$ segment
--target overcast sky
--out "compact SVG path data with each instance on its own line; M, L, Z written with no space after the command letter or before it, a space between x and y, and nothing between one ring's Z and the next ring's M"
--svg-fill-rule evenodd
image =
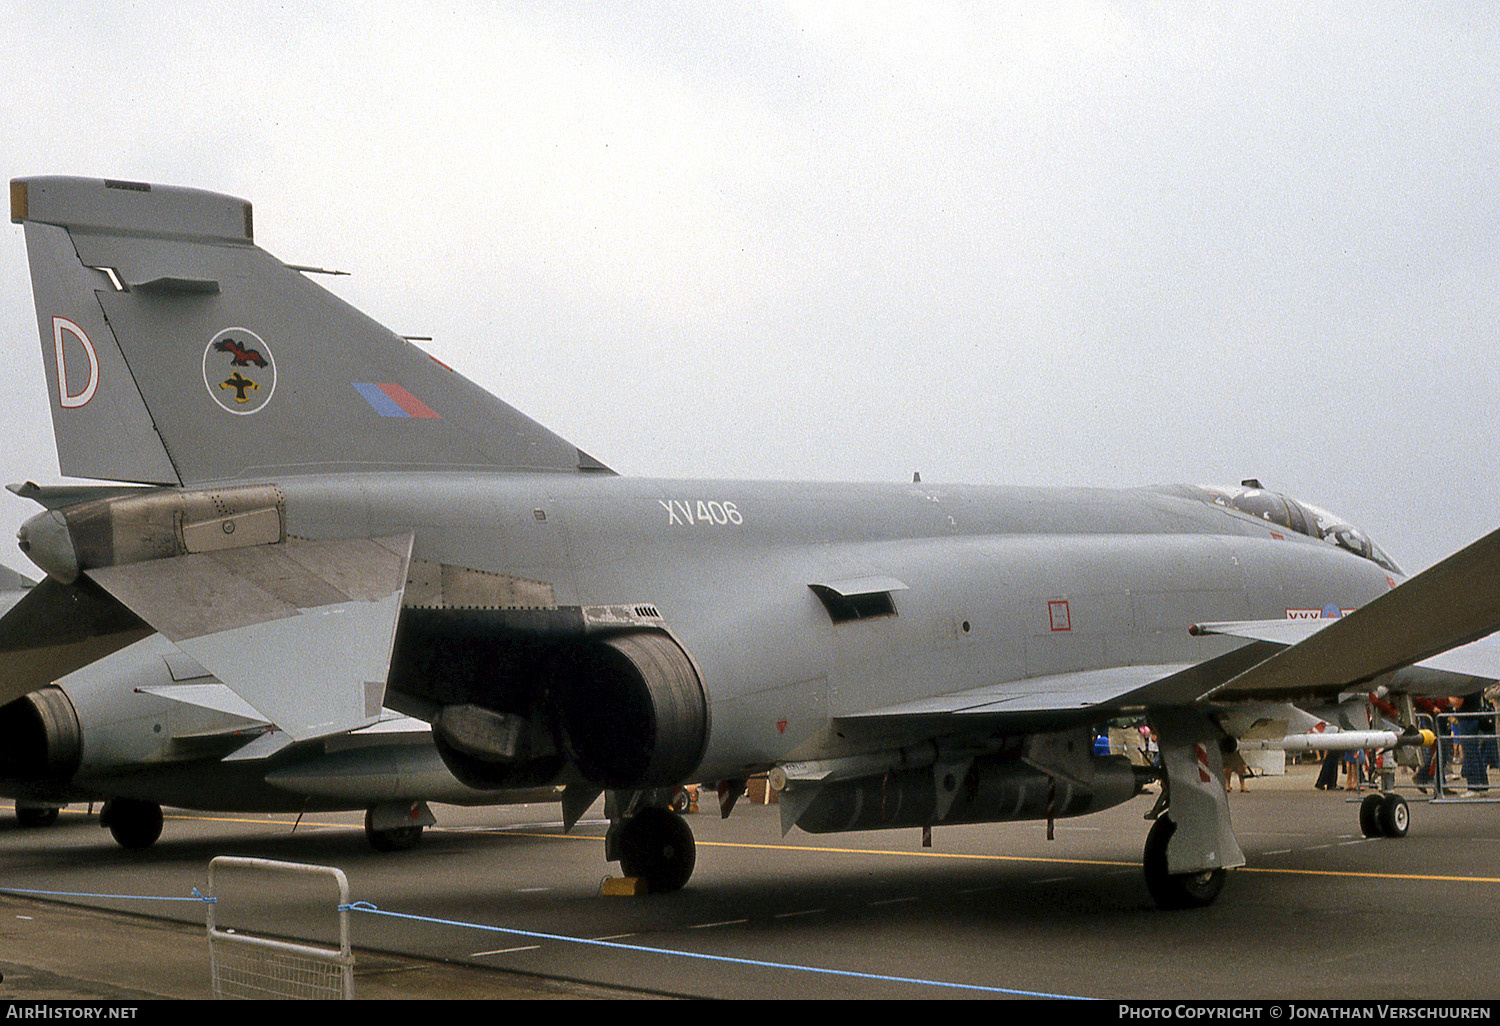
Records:
M77 3L0 3L0 152L5 177L72 173L202 187L253 201L257 242L282 260L350 271L319 282L456 368L619 471L642 476L871 480L1021 484L1235 483L1249 475L1359 523L1410 572L1499 526L1500 21L1492 4L921 3ZM21 229L11 224L0 250L1 479L59 481ZM0 492L0 562L32 571L9 538L36 507Z

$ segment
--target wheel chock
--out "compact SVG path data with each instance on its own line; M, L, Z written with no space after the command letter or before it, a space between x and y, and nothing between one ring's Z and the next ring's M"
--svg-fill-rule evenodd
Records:
M648 894L649 890L645 879L638 877L625 877L621 878L607 877L601 882L600 896L636 896Z

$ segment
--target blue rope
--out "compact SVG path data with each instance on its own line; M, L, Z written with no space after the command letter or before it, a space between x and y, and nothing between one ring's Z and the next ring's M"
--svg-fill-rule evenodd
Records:
M75 892L0 887L0 893L10 894L61 897L72 897L104 899L216 903L216 898L203 895L195 886L192 890L193 897L183 897Z
M581 938L457 921L382 910L368 902L356 902L344 907L349 910L402 919L506 934L528 938L554 941L756 967L787 970L883 982L898 983L1003 994L1014 996L1071 1000L1091 1000L1080 996L1057 994L1008 988L850 971L684 951Z
M359 912L413 921L499 933L528 938L763 968L776 969L873 981L1002 994L1014 996L1068 1000L1090 1000L1080 996L852 971L628 944L479 924L382 910L367 900L338 905L338 910ZM128 900L216 903L217 898L203 895L195 885L191 897L181 897L54 891L0 887L0 893L41 896Z

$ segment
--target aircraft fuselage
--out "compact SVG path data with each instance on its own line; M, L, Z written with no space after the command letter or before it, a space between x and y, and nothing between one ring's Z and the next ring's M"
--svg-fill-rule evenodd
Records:
M814 758L860 747L830 731L831 719L851 713L994 684L1107 667L1198 662L1239 645L1234 639L1189 637L1193 622L1279 618L1359 606L1392 587L1397 579L1370 561L1248 516L1156 489L1111 490L647 480L603 475L373 474L278 479L287 499L287 533L307 537L415 535L414 561L469 568L545 585L556 608L649 604L692 660L707 696L710 729L694 779L709 780L792 759ZM886 584L894 613L836 618L811 586L873 580ZM399 640L392 688L435 691L438 702L475 698L487 685L478 680L464 697L443 693L443 682L415 680ZM464 610L431 616L462 620Z

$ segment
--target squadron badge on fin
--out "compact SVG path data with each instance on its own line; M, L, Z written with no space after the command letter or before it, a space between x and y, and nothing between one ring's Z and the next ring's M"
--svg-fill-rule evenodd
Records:
M203 358L204 383L210 395L219 406L230 413L244 415L257 412L270 401L276 382L275 362L270 349L260 337L247 329L236 327L218 332L205 348Z

